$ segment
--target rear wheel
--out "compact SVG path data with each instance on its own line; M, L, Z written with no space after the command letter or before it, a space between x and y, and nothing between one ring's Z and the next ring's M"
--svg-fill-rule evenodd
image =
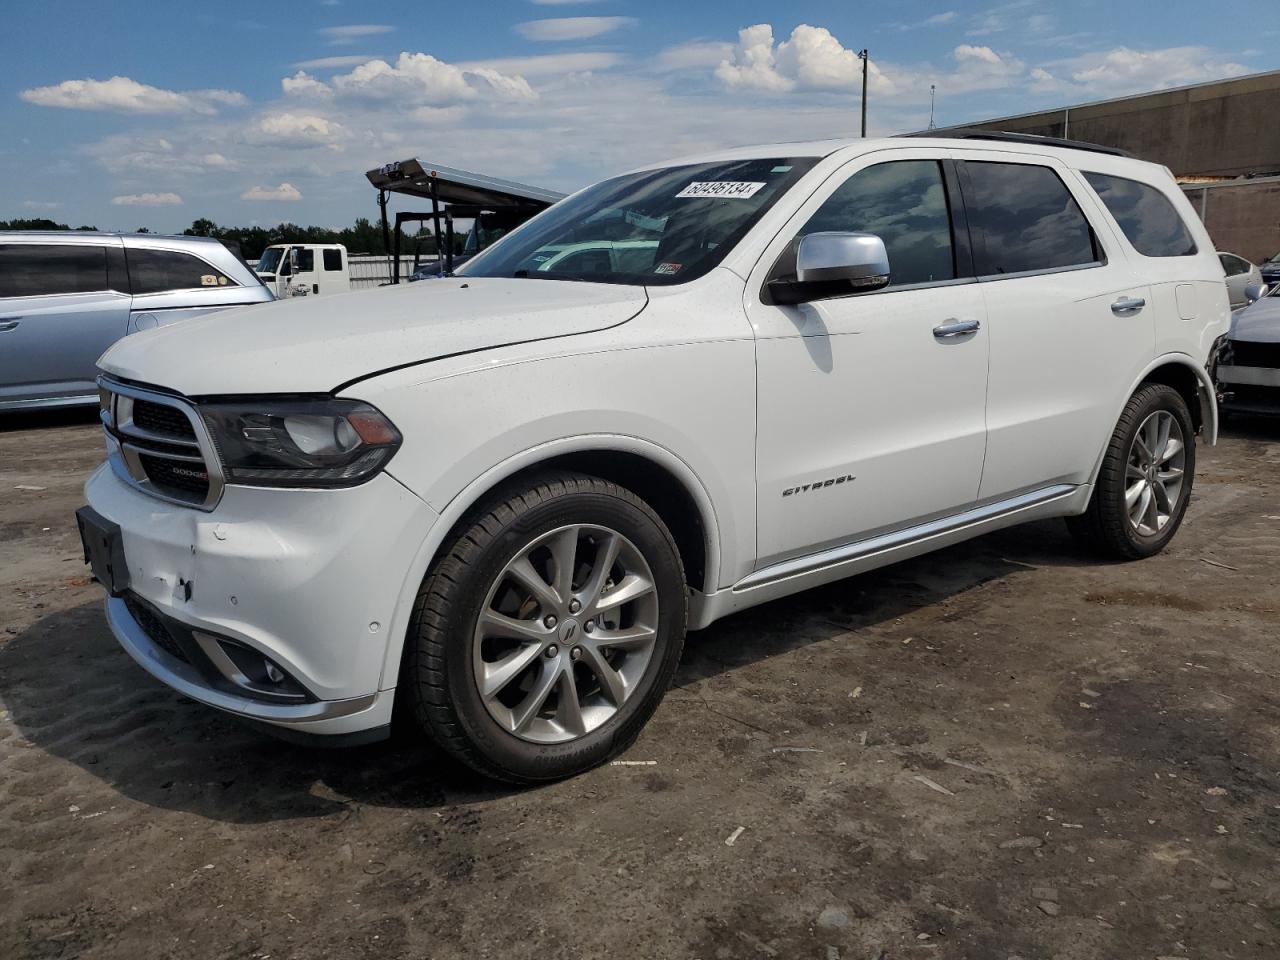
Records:
M1191 494L1195 460L1195 437L1192 421L1183 397L1170 386L1152 383L1137 390L1124 409L1105 454L1087 513L1067 520L1072 533L1090 546L1119 559L1140 559L1159 553L1174 536L1183 519Z
M671 535L655 512L631 492L599 478L555 474L506 491L484 509L450 546L425 579L409 630L403 683L422 727L449 752L485 775L513 782L547 781L575 774L613 757L632 742L663 697L678 663L686 623L686 595L680 558Z

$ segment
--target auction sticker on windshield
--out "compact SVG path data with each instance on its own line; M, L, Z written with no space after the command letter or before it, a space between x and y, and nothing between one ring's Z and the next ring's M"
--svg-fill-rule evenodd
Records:
M706 182L692 182L675 196L679 198L691 198L712 197L745 199L751 197L766 185L762 182L718 181L708 181Z

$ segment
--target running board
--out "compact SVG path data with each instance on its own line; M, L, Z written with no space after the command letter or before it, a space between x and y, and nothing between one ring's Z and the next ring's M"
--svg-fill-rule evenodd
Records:
M728 589L697 597L690 618L690 628L698 629L731 612L915 556L1009 526L1043 517L1067 515L1082 512L1092 490L1090 485L1056 484L949 516L801 557L775 563L749 574Z

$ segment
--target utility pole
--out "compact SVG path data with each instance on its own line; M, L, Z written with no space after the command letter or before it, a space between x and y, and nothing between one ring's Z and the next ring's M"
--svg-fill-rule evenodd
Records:
M936 84L930 84L931 98L931 109L928 129L932 130L936 128L935 119L935 110Z
M862 60L862 88L861 111L861 134L862 138L867 138L867 107L869 50L865 48L856 55Z

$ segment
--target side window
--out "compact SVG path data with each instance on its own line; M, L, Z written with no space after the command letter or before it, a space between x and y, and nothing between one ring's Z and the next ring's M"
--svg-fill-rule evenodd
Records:
M1198 249L1190 232L1172 204L1162 192L1152 186L1124 178L1088 172L1083 175L1098 194L1121 228L1126 237L1138 252L1148 257L1173 257L1194 255Z
M1227 276L1236 276L1248 272L1248 265L1240 258L1230 254L1219 254L1220 262Z
M930 160L891 161L863 169L849 177L812 215L774 267L772 278L794 275L796 251L801 237L811 233L827 231L864 232L880 235L887 249L891 274L890 287L955 279L956 273L952 229L942 169L938 161Z
M340 271L343 269L342 258L342 250L333 248L327 248L323 250L323 267L325 271Z
M42 296L106 291L110 288L107 272L108 259L106 246L84 244L5 244L0 246L0 297Z
M127 256L133 294L138 295L205 287L232 286L237 284L221 272L197 257L178 252L142 249L129 249Z
M978 276L1039 272L1095 263L1102 259L1092 229L1076 201L1054 170L1044 166L1014 163L967 161L966 207L971 231L975 234L975 265Z
M297 248L297 264L299 273L309 272L313 272L315 268L314 261L314 249Z

